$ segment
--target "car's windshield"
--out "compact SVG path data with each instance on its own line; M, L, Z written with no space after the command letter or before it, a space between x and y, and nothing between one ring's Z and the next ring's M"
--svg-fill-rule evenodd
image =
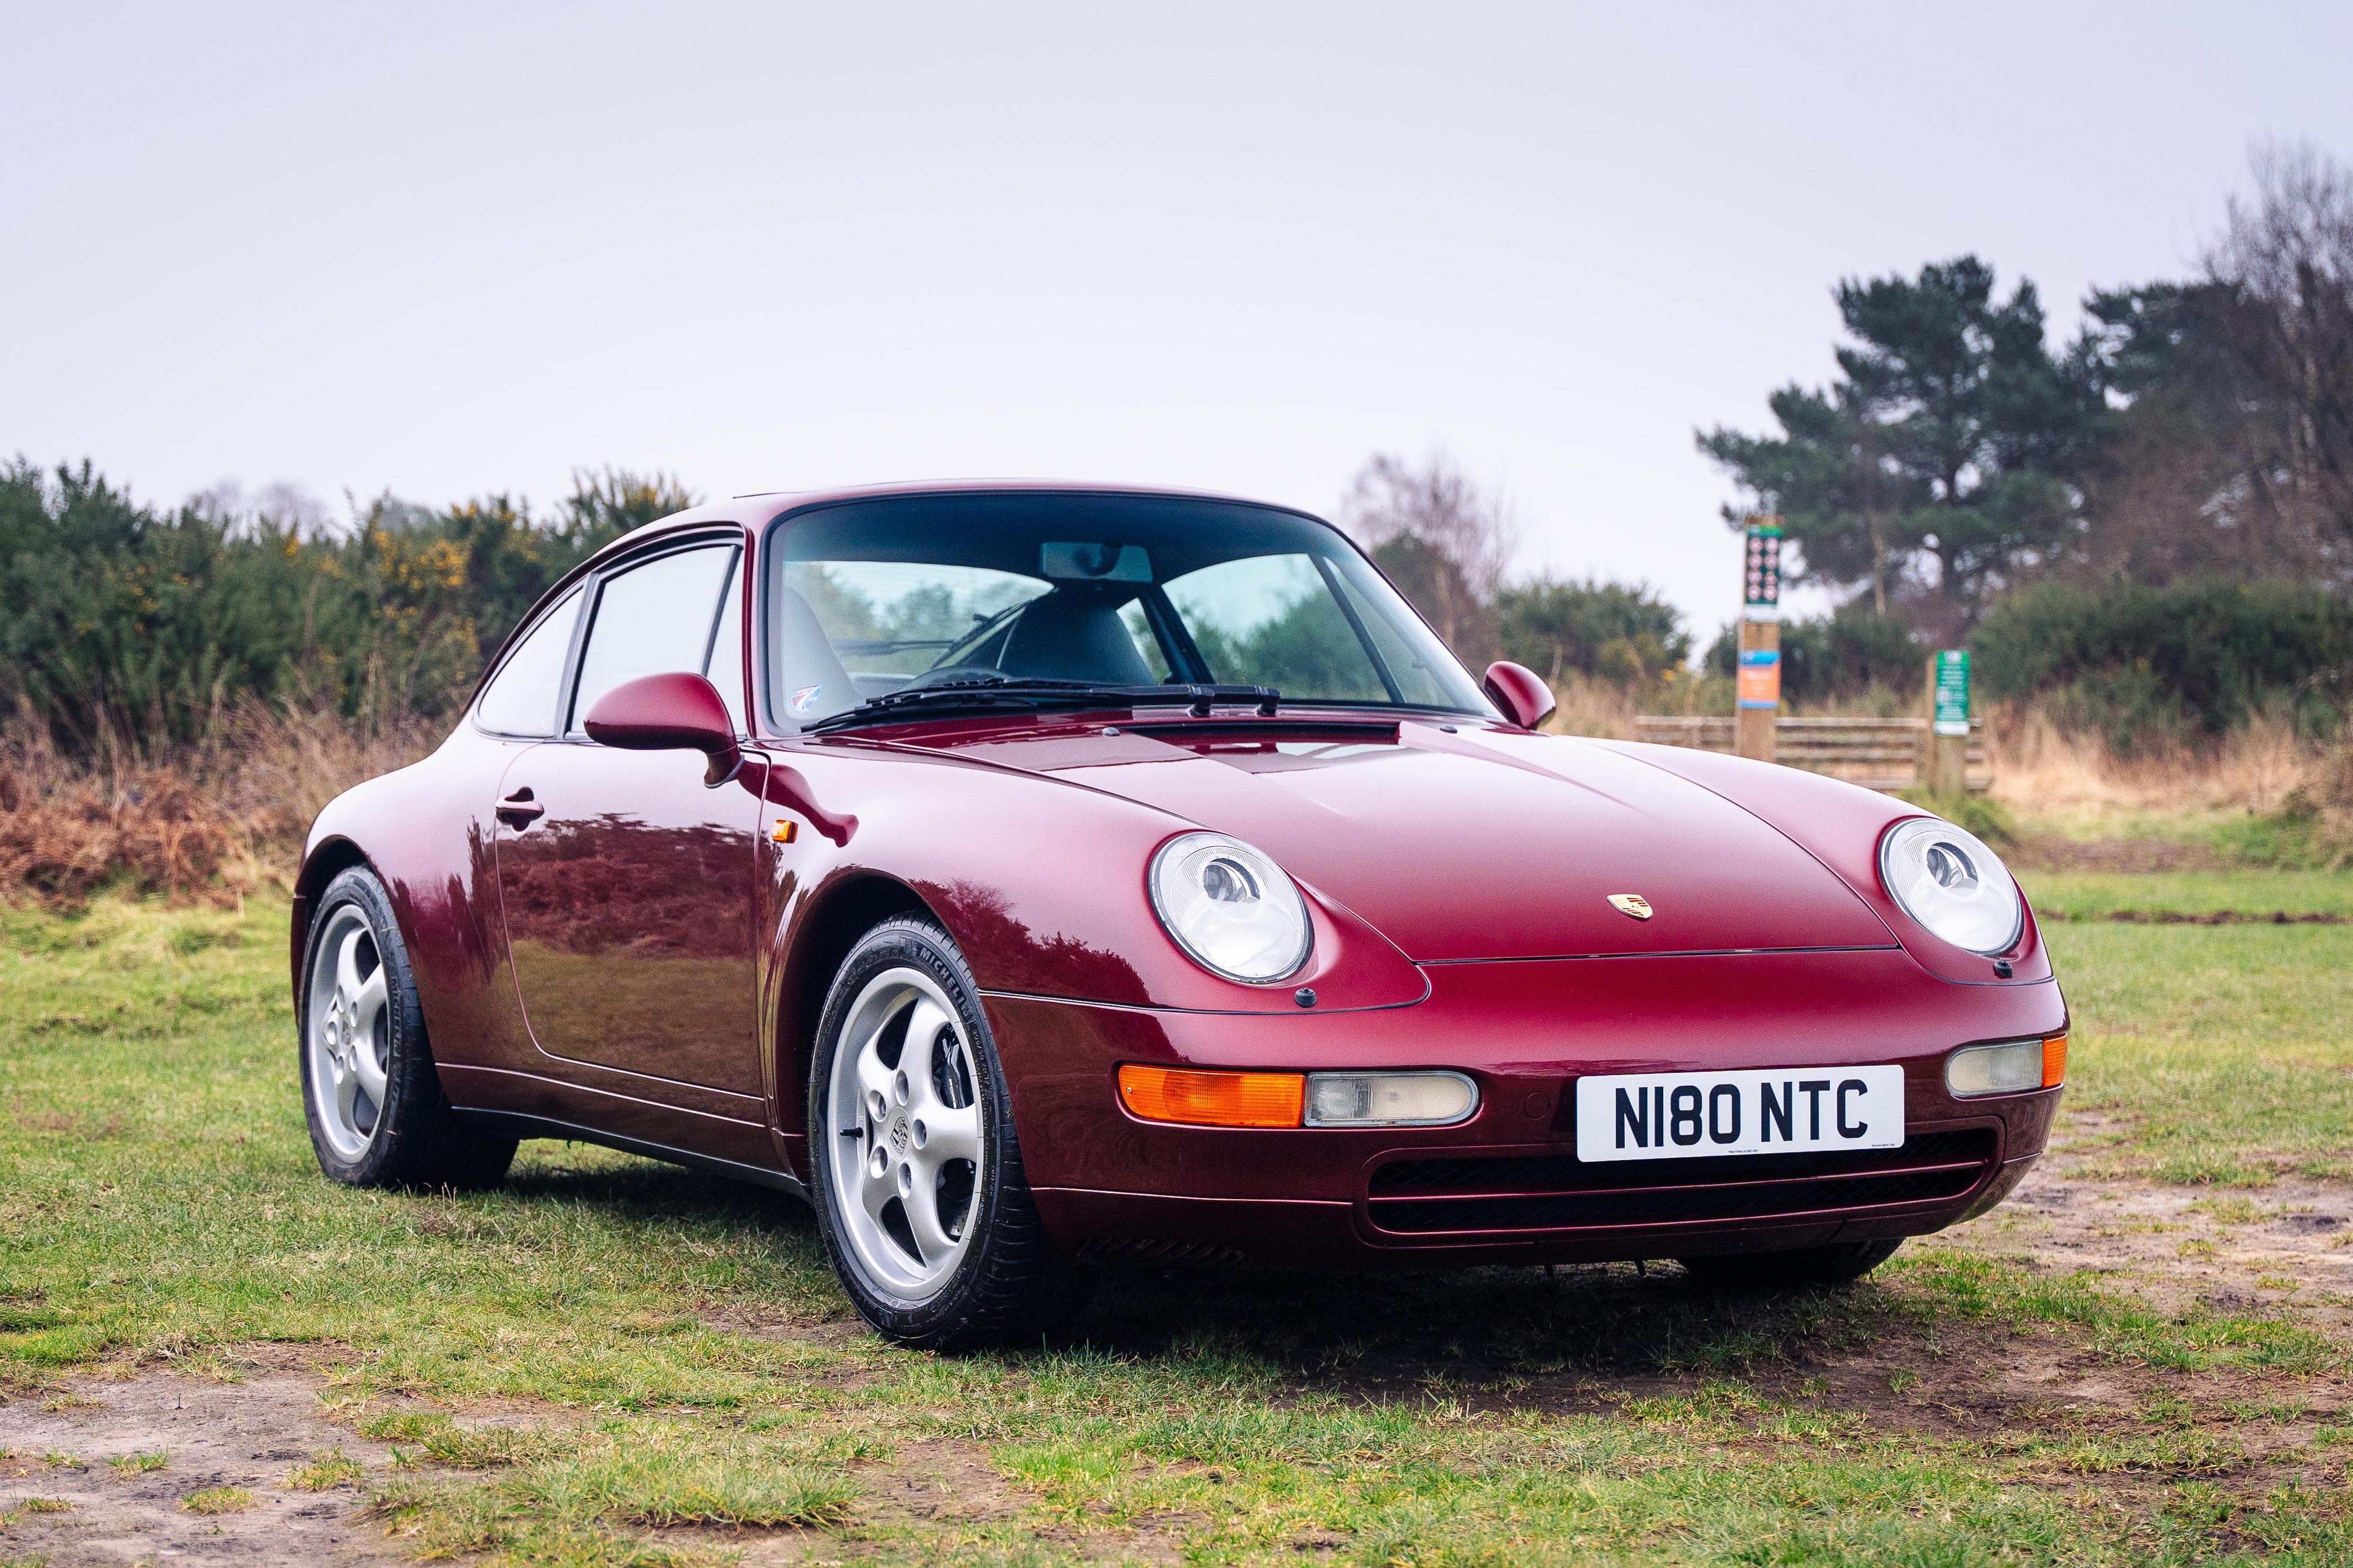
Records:
M836 717L878 697L966 682L1038 679L1119 688L1194 683L1276 688L1286 704L1415 707L1487 715L1493 711L1461 666L1349 543L1326 526L1295 514L1243 504L1126 496L997 494L890 499L849 503L784 519L767 545L766 643L774 710L797 725Z

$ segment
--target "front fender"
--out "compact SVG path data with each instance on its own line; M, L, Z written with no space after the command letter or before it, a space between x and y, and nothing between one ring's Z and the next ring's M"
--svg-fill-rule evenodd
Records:
M772 759L797 773L810 803L833 817L856 817L856 826L839 844L818 830L776 782L766 794L773 818L799 824L793 844L774 847L775 897L786 942L800 907L819 908L843 883L877 879L908 889L955 937L983 989L993 992L1199 1012L1293 1013L1300 988L1314 988L1317 1011L1409 1005L1427 994L1423 974L1378 931L1318 889L1303 883L1314 935L1312 953L1298 973L1265 986L1230 982L1198 967L1163 930L1152 910L1145 879L1151 856L1169 837L1204 825L1078 784L997 766L849 742L778 748Z
M1766 822L1840 877L1886 924L1917 963L1938 977L1960 984L2031 984L2051 980L2054 975L2031 907L2026 909L2021 942L2009 955L2010 976L1998 976L1989 959L1951 945L1915 921L1884 889L1877 870L1878 846L1885 830L1896 822L1924 813L1898 798L1820 774L1694 749L1632 742L1596 742L1705 788Z

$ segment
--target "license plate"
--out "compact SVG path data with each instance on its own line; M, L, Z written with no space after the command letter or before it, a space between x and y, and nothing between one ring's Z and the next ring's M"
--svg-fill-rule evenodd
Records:
M1904 1072L1898 1066L1876 1066L1586 1077L1576 1081L1577 1158L1587 1163L1896 1148L1905 1142Z

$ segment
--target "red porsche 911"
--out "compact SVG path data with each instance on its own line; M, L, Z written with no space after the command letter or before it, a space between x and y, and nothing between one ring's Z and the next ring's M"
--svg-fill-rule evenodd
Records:
M499 1181L522 1137L586 1140L777 1187L808 1199L846 1292L881 1334L932 1348L1013 1334L1035 1321L1071 1269L1106 1264L1349 1268L1673 1258L1709 1281L1832 1284L2001 1199L2043 1149L2064 1069L2067 1012L2031 914L1995 854L1970 835L1895 799L1813 774L1698 752L1537 733L1552 702L1541 680L1507 663L1473 680L1348 538L1305 513L1208 495L1008 483L737 497L632 532L556 584L509 640L453 734L427 761L350 790L320 816L300 875L291 937L302 1083L318 1160L340 1182L469 1186Z

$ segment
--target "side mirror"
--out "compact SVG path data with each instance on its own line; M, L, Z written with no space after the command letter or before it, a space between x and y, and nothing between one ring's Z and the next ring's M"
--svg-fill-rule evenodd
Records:
M627 681L607 691L593 704L583 724L592 741L618 749L647 751L691 750L702 752L710 759L705 784L716 785L734 774L742 761L733 721L716 689L701 675L686 672L665 672Z
M1482 688L1512 722L1525 729L1535 730L1556 710L1556 700L1547 684L1533 671L1513 661L1497 661L1487 667Z

